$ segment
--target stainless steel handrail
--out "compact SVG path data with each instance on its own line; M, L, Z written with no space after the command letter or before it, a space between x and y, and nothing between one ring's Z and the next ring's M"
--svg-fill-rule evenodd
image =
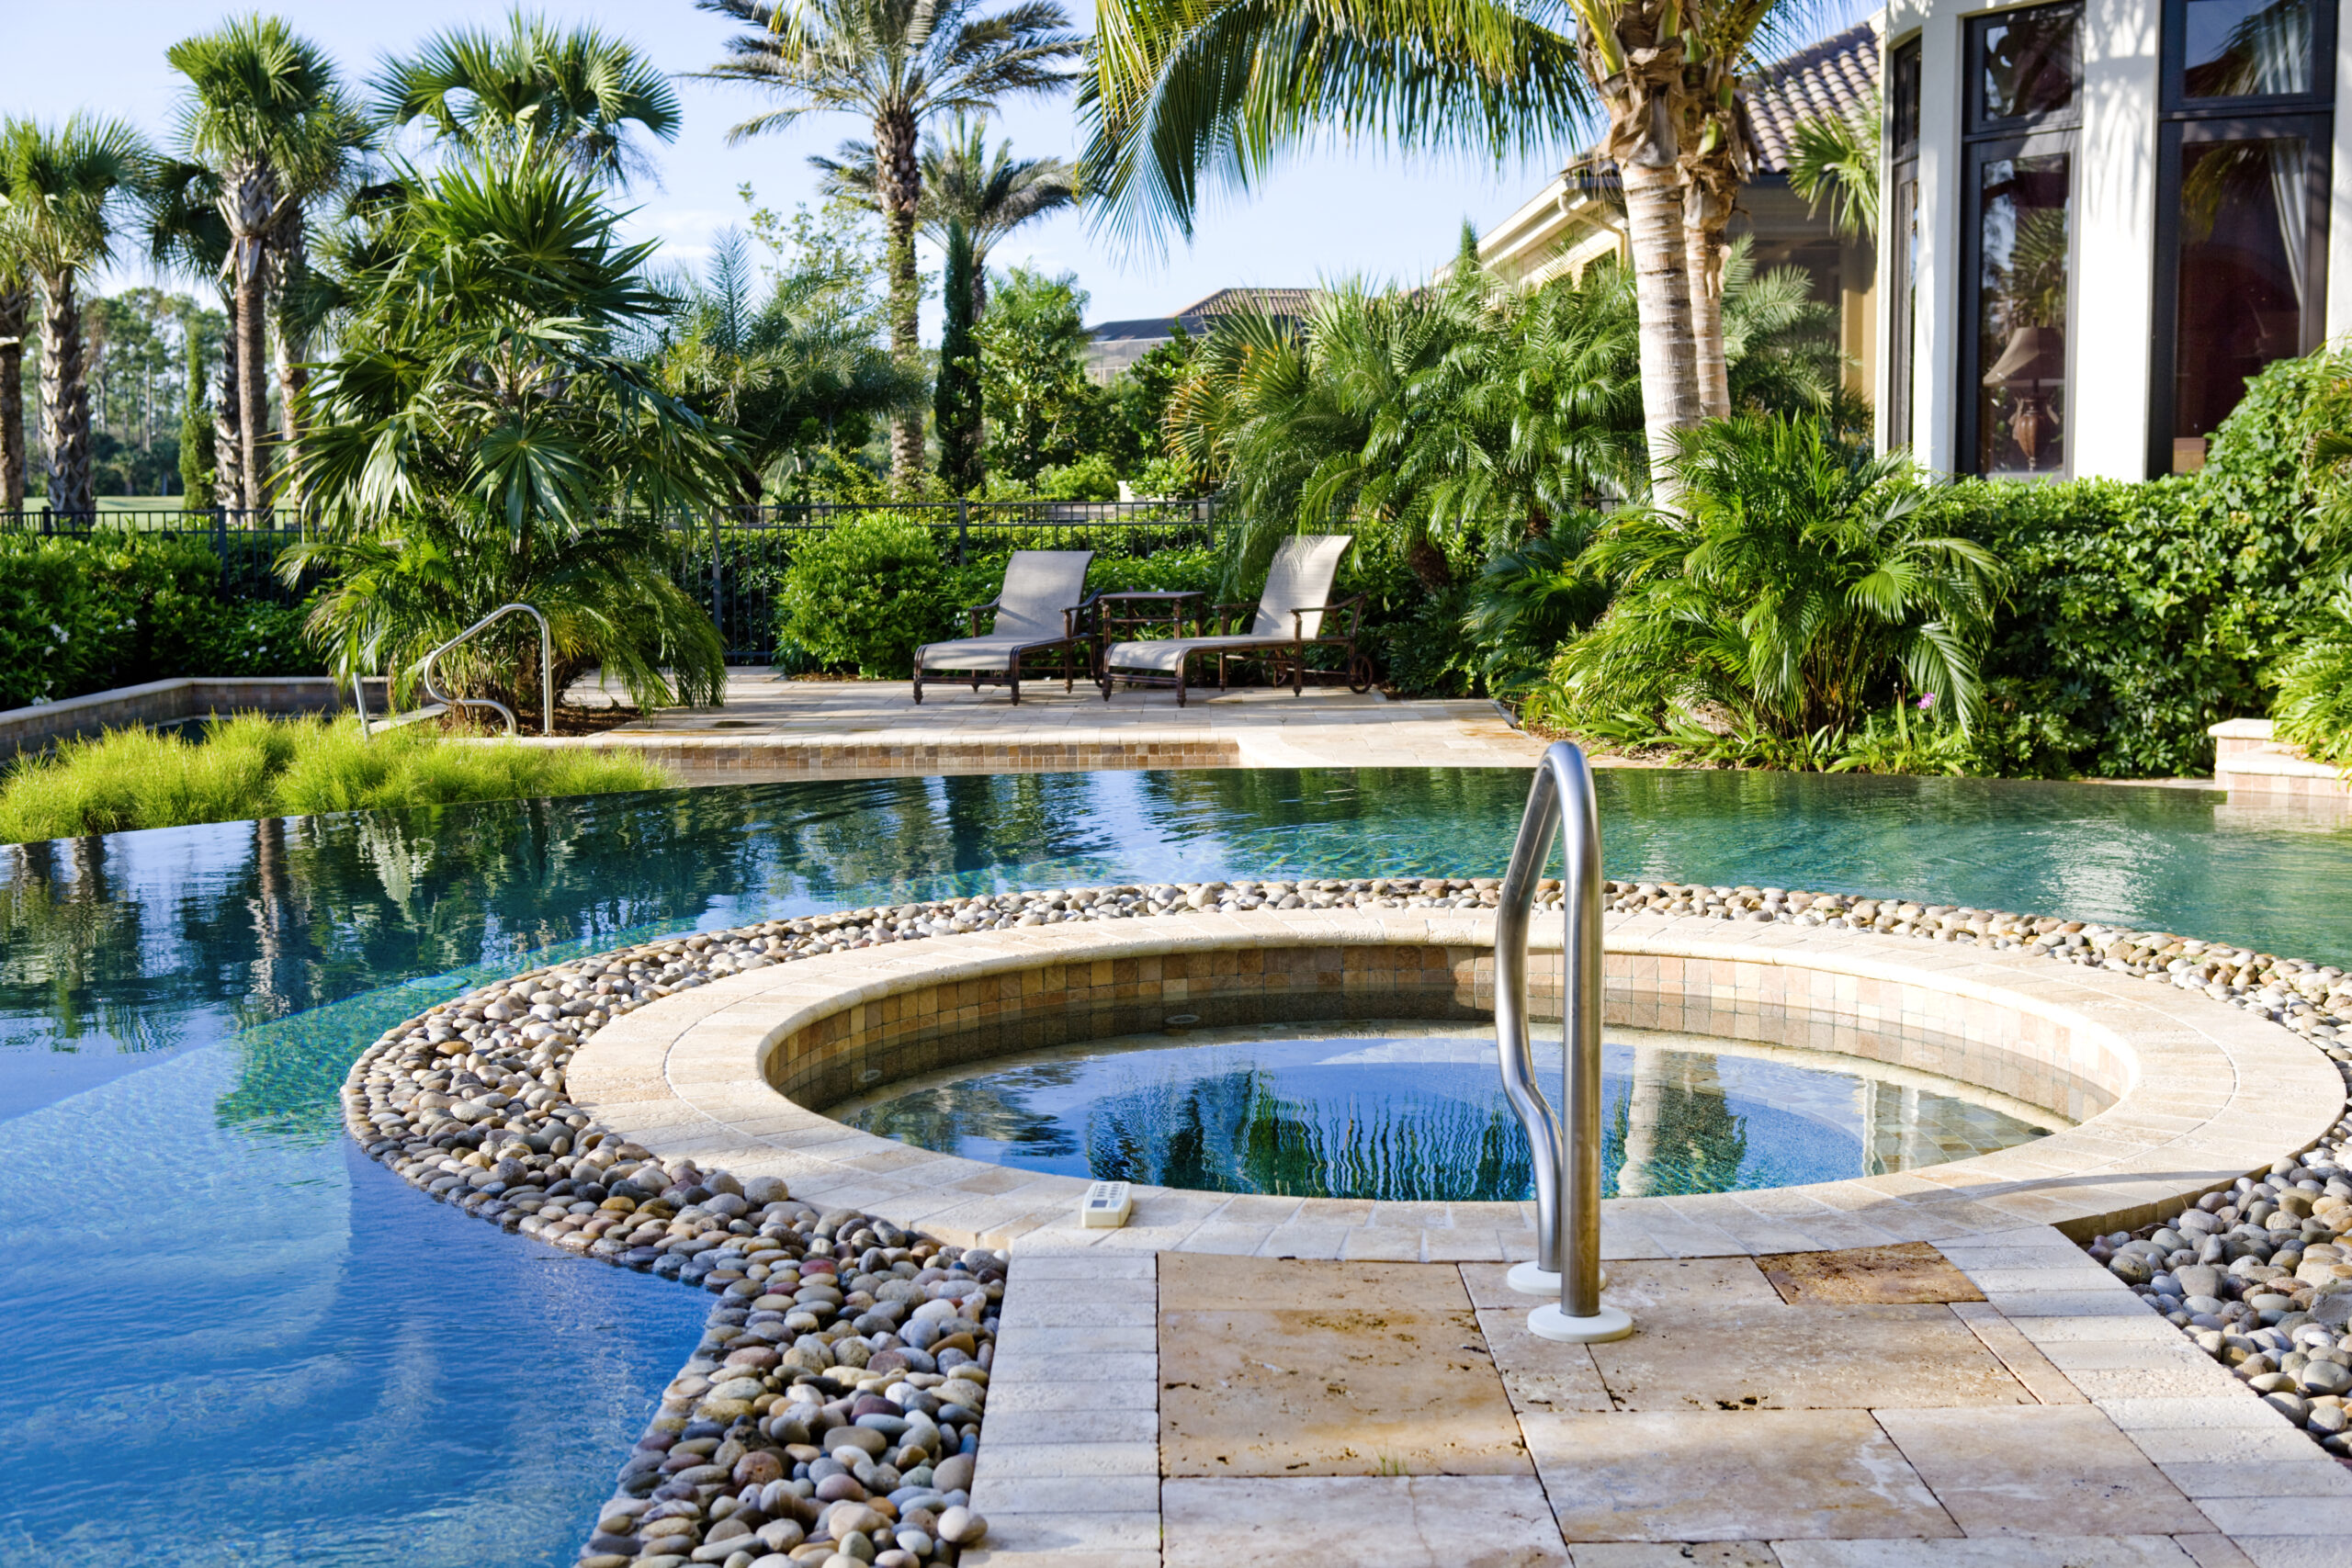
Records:
M1498 897L1494 959L1498 1052L1506 1096L1526 1132L1532 1155L1538 1213L1538 1272L1558 1275L1559 1302L1532 1312L1529 1328L1541 1337L1567 1342L1599 1342L1623 1337L1633 1331L1631 1316L1600 1302L1600 1213L1602 1101L1600 1034L1601 966L1601 877L1599 822L1589 763L1575 744L1556 741L1542 756ZM1563 838L1563 984L1565 1123L1557 1118L1534 1079L1528 1006L1527 952L1533 901L1556 834Z
M519 735L519 722L514 711L495 699L456 696L441 692L433 682L432 669L435 660L513 612L527 613L538 625L541 653L543 736L552 736L551 637L546 617L532 605L517 602L500 606L454 637L430 651L419 664L420 679L427 696L456 710L473 705L496 710L505 720L510 737Z
M355 671L352 678L354 700L362 739L371 739L371 727L364 693L364 675Z

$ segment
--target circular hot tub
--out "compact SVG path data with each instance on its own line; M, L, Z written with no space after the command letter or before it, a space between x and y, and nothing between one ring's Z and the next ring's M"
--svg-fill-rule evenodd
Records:
M569 1081L580 1105L650 1149L787 1179L796 1193L992 1242L1072 1218L1080 1191L1112 1160L1139 1189L1132 1225L1170 1246L1205 1226L1289 1227L1306 1256L1510 1256L1533 1244L1518 1131L1474 1086L1496 1078L1491 1043L1493 917L1481 911L1288 910L988 931L824 956L723 979L614 1021L574 1057ZM1610 1223L1667 1251L1775 1250L1931 1238L2048 1222L2086 1236L2163 1214L2324 1132L2343 1102L2334 1067L2286 1031L2198 995L2020 953L1959 950L1871 933L1635 915L1605 926L1604 1038L1617 1043ZM1078 1086L1053 1108L1058 1140L1001 1092L1016 1077L1025 1087ZM1538 1019L1559 1017L1557 947L1531 954L1531 1006ZM1314 1094L1283 1091L1283 1072L1322 1073ZM1114 1123L1098 1147L1071 1129Z

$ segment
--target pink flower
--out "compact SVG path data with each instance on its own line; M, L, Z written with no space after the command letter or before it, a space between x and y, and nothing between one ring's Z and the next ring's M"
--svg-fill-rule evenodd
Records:
M1923 694L1917 700L1917 706L1921 711L1929 710L1936 700L1936 695L1932 693Z

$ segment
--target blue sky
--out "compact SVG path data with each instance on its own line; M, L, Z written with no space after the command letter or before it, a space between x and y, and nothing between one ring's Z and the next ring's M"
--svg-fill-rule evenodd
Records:
M994 259L1075 272L1092 298L1090 321L1166 314L1219 288L1234 285L1299 286L1354 273L1387 279L1419 278L1451 254L1464 217L1484 227L1507 215L1549 179L1553 160L1504 168L1457 160L1399 160L1374 148L1333 143L1307 154L1253 193L1219 198L1190 246L1174 245L1165 256L1125 254L1073 214L1044 220L999 246ZM159 138L167 133L179 83L163 57L170 42L249 7L168 0L9 0L7 112L53 119L83 108L128 118ZM676 142L656 149L661 185L634 192L631 227L687 261L702 254L713 233L743 216L736 187L749 181L763 204L781 209L815 197L815 178L805 159L865 130L845 116L812 116L787 131L729 147L723 132L760 105L752 90L684 81L684 125ZM458 0L411 0L393 6L288 0L270 8L337 56L352 77L365 77L383 53L405 50L437 28L500 21L503 7ZM574 0L537 7L558 20L591 20L630 38L670 72L695 71L718 59L730 26L681 0ZM1010 106L996 128L1023 154L1075 154L1078 131L1068 98ZM110 287L148 281L135 266L118 269ZM1073 6L1083 26L1091 7Z

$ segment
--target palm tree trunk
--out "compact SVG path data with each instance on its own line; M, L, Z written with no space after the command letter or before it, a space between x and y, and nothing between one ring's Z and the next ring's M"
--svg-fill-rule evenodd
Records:
M922 186L914 119L910 114L899 109L875 117L876 195L886 224L889 319L893 355L903 370L919 375L922 362L919 331L920 283L913 243ZM924 457L922 417L917 410L904 409L893 412L891 428L892 483L901 492L918 488Z
M300 209L291 208L272 235L270 246L272 294L274 299L276 367L280 395L281 464L289 484L293 483L300 455L300 397L308 381L308 331L303 320L300 295L307 268L306 239ZM288 498L299 503L299 495Z
M1727 247L1722 224L1711 224L1686 210L1686 259L1695 355L1695 377L1702 412L1706 419L1728 418L1731 411L1723 317L1724 261ZM1706 198L1694 186L1690 205L1696 208Z
M28 289L21 286L0 290L0 512L21 512L25 499L25 441L22 378L23 344L29 301Z
M44 276L40 378L44 437L49 449L48 500L52 513L88 513L95 511L90 444L90 416L81 317L71 272Z
M1716 107L1728 102L1736 78L1717 69L1693 100L1700 116L1687 129L1681 168L1685 187L1686 262L1692 314L1698 389L1703 415L1712 420L1730 417L1731 405L1722 311L1727 230L1741 190L1754 169L1754 143L1746 120L1736 109Z
M243 450L240 412L243 386L239 374L238 333L233 330L224 334L213 434L215 466L214 505L224 512L244 506ZM233 295L224 293L224 302L233 323L235 314Z
M1675 491L1669 464L1679 434L1702 420L1684 231L1679 134L1688 109L1679 7L1653 0L1621 0L1605 14L1605 31L1586 17L1579 28L1579 55L1610 118L1600 150L1618 168L1626 208L1627 240L1635 276L1641 384L1654 501L1671 507Z
M1654 496L1663 504L1672 504L1674 488L1669 468L1679 434L1702 421L1679 177L1670 160L1661 164L1629 162L1620 164L1627 210L1628 238L1635 272L1640 374Z
M1442 549L1424 535L1417 535L1407 545L1404 553L1405 564L1430 592L1442 592L1453 584L1450 566Z
M266 168L245 168L225 183L233 209L228 215L234 267L235 294L232 327L238 372L239 433L243 508L255 512L267 505L267 351L266 329L267 238L276 209L275 182Z

